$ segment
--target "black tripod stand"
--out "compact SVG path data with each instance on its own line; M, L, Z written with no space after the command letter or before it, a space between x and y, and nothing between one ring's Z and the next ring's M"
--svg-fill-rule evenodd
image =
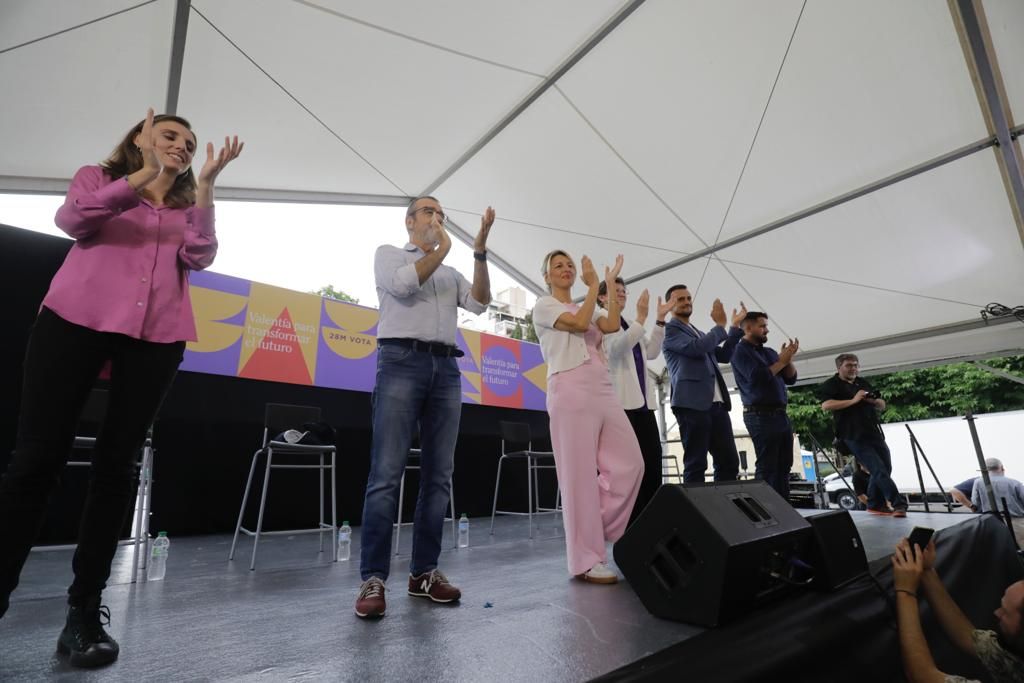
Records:
M817 459L819 453L834 469L845 486L856 498L856 493L843 475L841 470L836 464L828 455L812 433L807 434L811 442L815 474L815 489L816 507L827 509L829 508L827 493L825 490L825 485L818 470Z
M925 488L919 459L923 459L931 474L936 484L943 496L948 512L952 512L952 500L939 480L926 455L909 424L905 424L909 436L920 488L923 503L926 512L930 512L928 498Z

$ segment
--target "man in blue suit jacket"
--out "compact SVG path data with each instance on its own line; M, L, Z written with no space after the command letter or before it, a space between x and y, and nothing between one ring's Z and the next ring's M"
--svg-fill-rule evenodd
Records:
M720 300L715 299L711 312L715 327L706 335L690 323L693 307L692 296L684 284L671 286L666 293L666 300L674 300L673 316L667 323L663 347L664 356L671 375L672 393L672 408L681 432L684 449L683 480L687 483L703 483L707 466L707 456L710 451L714 464L714 481L736 480L740 465L729 414L731 405L728 391L718 365L730 362L735 348L743 334L737 323L747 315L742 302L740 311L733 311L732 327L726 331L726 313Z

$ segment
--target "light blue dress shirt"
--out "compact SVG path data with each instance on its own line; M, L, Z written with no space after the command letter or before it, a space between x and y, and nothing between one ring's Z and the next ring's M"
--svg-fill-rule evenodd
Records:
M487 306L478 302L471 296L471 283L455 269L442 263L421 286L414 264L426 254L411 242L403 248L383 244L376 250L374 268L380 315L377 338L407 338L455 346L457 323L457 311L459 307L476 314L484 312Z

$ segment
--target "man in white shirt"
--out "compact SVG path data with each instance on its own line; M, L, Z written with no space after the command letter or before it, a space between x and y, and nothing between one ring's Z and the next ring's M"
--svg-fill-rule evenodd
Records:
M421 483L415 516L408 594L444 604L459 600L462 594L437 568L461 412L461 375L456 359L464 354L456 345L457 307L481 314L490 300L486 240L496 214L490 207L484 213L474 247L475 266L472 284L454 268L442 264L453 245L444 225L446 218L438 201L432 197L418 197L408 207L406 221L409 242L402 248L384 244L376 251L375 276L380 305L376 382L372 398L372 425L371 466L363 510L360 569L363 582L354 608L358 617L379 617L385 614L384 584L390 571L391 543L401 479L417 427L421 443Z

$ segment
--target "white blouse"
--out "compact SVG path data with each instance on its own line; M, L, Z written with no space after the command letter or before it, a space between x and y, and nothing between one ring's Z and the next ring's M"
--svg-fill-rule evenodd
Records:
M579 308L574 304L565 304L549 295L538 299L533 311L533 321L540 345L543 358L547 364L547 377L572 369L581 365L591 357L585 343L584 333L558 330L554 327L556 321L565 312L573 313ZM592 321L596 321L604 313L596 305Z

